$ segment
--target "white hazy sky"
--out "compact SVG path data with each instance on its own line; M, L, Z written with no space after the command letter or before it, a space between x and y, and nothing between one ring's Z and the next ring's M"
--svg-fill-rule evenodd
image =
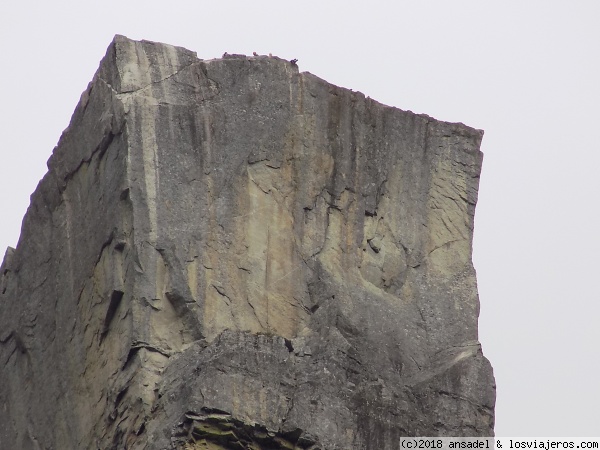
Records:
M271 53L289 59L298 57L300 68L338 85L360 91L383 103L448 121L461 122L486 131L481 149L485 154L476 219L474 261L478 276L481 303L480 341L494 368L497 385L496 436L600 436L600 295L598 286L600 249L600 1L509 0L351 1L133 1L6 1L0 7L0 251L16 245L29 197L46 171L46 162L114 34L180 45L195 51L205 60L224 53Z

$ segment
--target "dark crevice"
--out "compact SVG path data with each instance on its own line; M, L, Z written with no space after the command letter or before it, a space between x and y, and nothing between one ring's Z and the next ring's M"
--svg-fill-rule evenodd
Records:
M104 155L116 136L113 132L109 132L108 134L104 136L100 143L95 151L98 152L98 158L101 159ZM91 157L90 160L91 162Z
M97 266L97 265L102 257L103 252L112 242L114 238L115 232L113 229L108 237L103 243L99 252L98 251L98 256L93 266Z
M380 247L376 245L373 241L373 239L367 239L367 242L374 253L379 253L381 249Z
M285 345L290 353L294 351L294 349L291 340L284 338Z
M217 408L204 407L200 409L203 413L212 414L221 414L229 416L231 416L232 415L228 412Z
M142 434L145 430L145 422L141 424L141 425L135 434L138 436Z
M115 399L115 401L114 403L116 408L118 406L124 397L128 390L129 386L126 386L119 392Z
M109 306L105 318L103 328L101 335L101 342L103 341L107 334L112 321L123 297L124 292L119 290L113 290L110 301Z
M11 331L4 336L0 336L0 343L2 343L3 344L8 342L11 338L15 332L13 331Z
M219 295L226 299L225 301L229 306L231 303L231 299L225 292L223 288L218 286L214 284L212 284L212 285Z
M131 347L129 351L124 364L123 365L123 369L121 370L125 370L131 363L133 361L134 357L138 352L140 348L141 347Z
M114 139L119 133L115 134L112 130L105 134L102 139L98 145L91 153L88 158L81 160L77 166L72 170L64 175L61 186L59 186L59 191L62 195L68 183L84 164L89 164L97 153L100 159L104 155Z

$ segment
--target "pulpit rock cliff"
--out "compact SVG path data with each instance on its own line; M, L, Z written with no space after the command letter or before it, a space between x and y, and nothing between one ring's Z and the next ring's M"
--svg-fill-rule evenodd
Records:
M170 45L115 36L49 160L47 172L32 195L17 247L6 251L0 270L0 449L398 449L401 436L493 436L495 385L492 369L478 342L479 303L472 254L473 225L482 159L482 131L384 105L357 92L335 86L277 56L228 54L203 61L192 51Z

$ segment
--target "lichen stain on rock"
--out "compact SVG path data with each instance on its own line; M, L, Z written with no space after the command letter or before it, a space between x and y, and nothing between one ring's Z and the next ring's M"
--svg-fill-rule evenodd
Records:
M188 450L210 449L214 450L241 449L264 450L268 449L275 450L317 450L321 447L312 439L303 435L302 430L298 429L285 433L270 430L258 424L245 423L224 412L195 414L190 412L186 414L185 418L178 431L177 449Z

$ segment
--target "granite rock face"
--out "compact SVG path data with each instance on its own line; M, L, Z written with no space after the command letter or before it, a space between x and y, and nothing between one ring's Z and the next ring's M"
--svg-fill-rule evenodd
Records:
M479 301L471 258L473 222L481 164L481 131L384 106L362 94L336 87L278 57L226 55L221 59L202 60L186 49L116 36L48 163L49 170L32 196L17 248L8 250L0 269L0 448L7 449L199 449L203 448L397 449L400 436L485 436L493 434L495 387L491 366L482 354L477 331Z

